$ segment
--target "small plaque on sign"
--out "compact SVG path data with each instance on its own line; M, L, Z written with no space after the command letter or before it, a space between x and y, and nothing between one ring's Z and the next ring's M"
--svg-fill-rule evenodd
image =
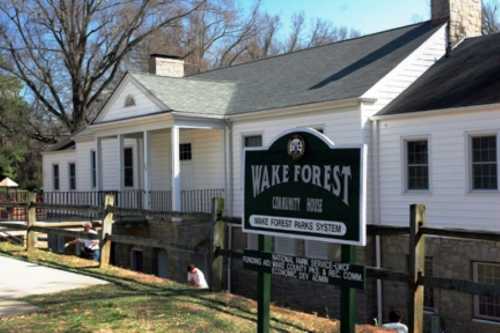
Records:
M337 263L329 260L308 258L261 252L252 250L246 250L243 257L244 267L250 270L272 274L276 276L280 276L292 278L300 280L336 285L350 288L361 289L365 289L365 270L364 266L345 263Z

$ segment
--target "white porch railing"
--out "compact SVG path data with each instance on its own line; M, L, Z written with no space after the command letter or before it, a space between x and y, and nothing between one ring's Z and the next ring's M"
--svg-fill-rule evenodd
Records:
M172 191L167 191L125 190L127 191L99 191L79 192L75 191L67 192L45 192L41 194L43 203L55 204L104 206L104 198L106 193L114 193L116 196L116 206L121 208L144 209L148 209L161 212L172 212ZM206 213L210 213L213 198L220 197L224 197L224 189L197 189L191 190L181 191L181 212ZM73 215L72 210L62 212L66 215ZM146 203L148 198L149 203L148 208Z

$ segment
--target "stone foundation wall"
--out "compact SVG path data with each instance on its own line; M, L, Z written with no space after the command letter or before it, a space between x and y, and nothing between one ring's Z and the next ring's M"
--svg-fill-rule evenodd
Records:
M133 249L141 250L143 258L143 272L150 274L158 274L159 269L158 254L160 250L165 251L167 258L167 268L166 266L167 277L173 280L181 282L186 282L186 267L190 264L194 264L206 273L208 280L209 249L212 230L212 226L210 222L205 220L193 221L150 220L146 223L134 226L133 224L128 225L116 223L113 227L113 234L122 235L129 235L160 240L180 246L184 249L164 249L116 243L113 243L113 256L112 260L115 265L127 268L132 268L131 253Z
M434 277L453 278L463 280L473 280L473 262L487 262L500 263L500 242L463 240L463 239L440 238L428 236L426 240L426 257L432 258L432 272ZM474 312L474 296L453 291L433 289L432 294L433 306L426 314L426 326L430 327L431 316L437 316L446 332L461 333L477 332L486 333L500 332L500 323L488 323L475 317ZM406 272L408 265L408 236L384 236L382 240L382 264L384 268ZM383 282L383 291L384 313L386 317L391 309L400 310L406 319L407 286L403 283Z

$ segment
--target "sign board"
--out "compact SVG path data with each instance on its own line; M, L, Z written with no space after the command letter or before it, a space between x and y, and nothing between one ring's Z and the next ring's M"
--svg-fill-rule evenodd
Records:
M245 149L244 170L244 188L243 231L258 234L322 241L326 242L364 246L366 242L365 207L366 205L365 192L366 172L364 163L366 151L363 146L348 147L336 146L325 136L315 130L306 127L285 132L265 148L249 148Z
M244 267L247 269L295 279L320 283L338 285L349 288L361 289L365 289L365 270L364 266L345 263L337 263L327 260L298 257L250 250L245 250L243 258Z

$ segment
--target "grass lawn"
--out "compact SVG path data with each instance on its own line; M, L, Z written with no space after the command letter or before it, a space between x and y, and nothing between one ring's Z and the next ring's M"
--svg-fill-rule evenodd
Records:
M22 247L0 242L1 253L50 266L83 273L109 281L109 285L80 289L53 294L27 297L24 300L39 307L40 311L31 314L14 316L0 319L0 332L73 332L202 332L256 332L256 303L252 300L226 293L214 293L192 289L185 285L152 276L114 267L99 269L94 262L71 256L58 255L38 249L28 256ZM272 326L274 332L337 332L339 322L311 315L272 306Z

